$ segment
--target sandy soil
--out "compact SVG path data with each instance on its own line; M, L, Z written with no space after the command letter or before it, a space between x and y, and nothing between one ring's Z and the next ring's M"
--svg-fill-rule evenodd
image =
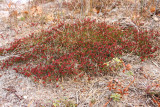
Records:
M122 72L118 73L115 77L109 76L96 77L89 81L85 77L81 80L74 81L69 79L66 81L61 81L56 84L52 83L47 85L44 87L41 81L38 83L33 82L30 78L25 77L22 75L17 73L11 69L0 71L0 107L41 107L42 105L46 107L52 107L54 103L61 107L65 107L70 101L75 104L75 103L80 107L89 107L91 101L95 100L95 104L93 104L93 107L103 107L108 100L112 92L107 87L108 81L115 80L120 82L126 86L128 85L130 81L134 79L133 76L128 76L128 74ZM108 107L122 107L126 106L131 107L141 106L146 107L155 107L158 105L155 105L149 96L147 96L145 92L147 87L157 83L158 85L160 82L160 56L158 56L154 59L145 61L146 62L140 62L139 57L130 55L126 55L121 58L127 63L131 63L132 67L131 71L133 72L135 79L134 83L129 87L128 95L126 95L118 102L113 101L109 102ZM7 42L8 43L15 40L15 39L23 37L24 35L26 36L30 33L37 31L38 32L41 26L36 27L31 27L27 24L21 21L17 24L23 28L21 29L18 27L11 27L10 24L5 21L8 18L9 14L4 4L0 4L0 34L2 34L3 38L0 38L0 46L7 46ZM157 15L158 21L151 17L146 20L142 21L142 23L146 23L142 26L138 26L132 23L131 19L122 12L121 14L115 14L118 10L117 9L110 11L110 16L104 18L109 23L120 22L124 26L130 25L134 25L140 28L153 29L160 30L160 19ZM99 20L103 20L103 17L98 17L100 16L96 14L92 16L88 16ZM42 5L49 11L50 8L47 8L53 5L52 3L49 3ZM160 90L160 87L151 89L155 91ZM5 57L0 56L0 60ZM66 14L67 17L71 14ZM119 10L123 12L124 9ZM45 27L48 27L47 23ZM14 32L18 30L18 33ZM57 84L60 87L56 87Z

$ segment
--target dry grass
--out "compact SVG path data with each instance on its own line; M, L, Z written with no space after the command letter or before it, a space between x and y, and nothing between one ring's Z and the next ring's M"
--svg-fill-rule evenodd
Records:
M44 87L41 81L38 83L32 83L30 79L24 77L20 78L21 76L17 74L8 73L8 71L4 72L0 71L0 77L4 82L2 85L4 89L13 84L18 92L17 95L26 96L26 99L21 99L22 103L17 103L19 102L13 94L6 96L4 95L8 92L5 90L1 90L3 96L0 96L0 101L4 104L11 104L12 106L18 105L37 106L41 107L42 105L49 106L56 104L60 106L72 104L76 104L80 107L87 106L94 107L113 106L152 106L159 107L158 103L154 102L155 94L150 96L150 92L154 92L158 93L160 89L160 55L158 50L155 54L158 56L155 59L147 60L144 62L140 62L140 58L131 54L125 54L122 58L126 64L131 64L132 68L130 71L123 72L121 71L115 76L110 75L108 76L94 77L89 81L85 75L84 78L75 81L70 79L59 81L57 84L57 86L51 83ZM140 2L141 0L121 0L123 1L115 0L91 0L90 11L86 14L84 14L87 8L84 3L83 9L82 11L81 0L72 0L71 8L65 4L66 5L61 5L55 0L44 0L40 1L36 0L31 4L30 4L25 8L21 10L14 8L9 8L10 12L14 10L18 11L18 16L13 14L13 17L10 17L8 22L6 21L7 24L11 24L13 29L9 29L9 36L3 40L8 41L11 37L10 35L16 34L16 38L20 38L24 36L34 32L38 32L51 26L57 25L61 21L69 22L73 23L75 18L80 18L89 17L93 19L97 19L99 21L105 21L116 26L116 23L120 23L122 28L123 27L133 26L137 29L149 29L160 30L160 22L155 20L151 15L155 12L155 8L159 7L159 5L156 7L157 2L154 0L143 0L144 2ZM109 82L114 82L118 84L120 83L123 87L127 87L135 77L134 83L128 87L127 95L125 95L121 98L119 102L115 102L109 97L116 91L110 90L107 86ZM34 11L32 9L33 6L39 7L38 6L42 7L42 11L38 13L38 10ZM146 93L147 87L151 87L148 93ZM2 32L5 36L8 32L8 31ZM45 2L49 2L46 4L40 4ZM158 18L159 13L155 16ZM50 3L50 1L54 1L54 3ZM16 101L15 105L12 101ZM8 82L4 81L5 78ZM14 23L17 21L17 24ZM9 21L12 20L12 22Z

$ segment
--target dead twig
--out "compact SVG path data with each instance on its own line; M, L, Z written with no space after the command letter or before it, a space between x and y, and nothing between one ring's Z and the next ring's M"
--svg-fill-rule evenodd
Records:
M159 68L159 65L156 63L152 61L152 62L155 66Z
M16 94L17 91L15 90L13 86L8 86L8 88L1 88L4 89L6 91L8 91L6 95L6 97L10 94L14 94L18 99L22 100L23 98Z

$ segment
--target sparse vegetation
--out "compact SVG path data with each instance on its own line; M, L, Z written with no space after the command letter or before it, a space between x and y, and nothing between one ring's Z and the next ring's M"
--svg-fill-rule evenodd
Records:
M127 14L132 14L131 19L131 24L123 26L121 23L108 23L102 20L104 16L110 14L113 10L122 6L127 6L132 4L136 4L136 2L126 0L122 1L118 1L113 4L113 0L105 1L107 0L90 0L88 5L85 0L75 0L59 2L55 0L47 0L41 1L35 0L28 6L28 10L21 12L11 9L13 3L8 3L8 10L14 12L11 17L16 22L16 26L12 27L17 27L19 22L26 23L32 29L38 28L38 32L34 33L30 33L28 37L22 37L0 48L0 56L5 58L0 59L0 70L4 71L11 68L18 73L31 78L36 83L41 83L45 86L51 83L55 85L54 89L65 90L67 89L59 84L69 80L74 82L81 81L85 81L84 84L92 84L92 89L95 84L91 83L97 78L101 77L101 78L105 77L107 81L105 85L105 91L107 90L107 94L105 93L106 98L102 105L105 107L112 102L120 102L126 96L130 94L130 88L133 92L137 88L135 83L138 79L137 75L138 70L144 71L144 68L138 68L137 71L132 69L134 65L129 63L123 59L123 56L127 54L137 56L141 62L155 58L159 55L160 44L159 40L160 36L159 32L152 29L143 29L139 28L145 24L141 23L141 19L149 17L158 10L154 5L158 2L151 3L148 1L142 0L138 1L139 7L135 11L136 5L134 5L132 12ZM159 82L155 85L150 85L145 91L148 98L150 96L155 105L160 105L160 98L159 91L151 90L152 88L156 87L156 89L160 87ZM80 90L76 92L76 103L69 99L53 101L51 105L54 107L58 107L62 105L69 107L76 107L81 103L77 103L79 99L77 94ZM46 14L43 9L43 6L39 6L36 4L42 4L48 2L53 2L58 3L54 6L60 6L58 9L50 14ZM87 98L89 107L100 104L99 98L92 95L88 95ZM73 15L65 16L64 11L75 13ZM145 73L141 73L146 79L148 78ZM84 17L77 18L77 14ZM96 19L92 18L96 13ZM145 4L152 4L152 6L148 6ZM19 32L15 30L17 36ZM4 36L0 37L4 40ZM99 83L96 87L100 87ZM99 93L98 91L94 91L95 93ZM85 89L80 92L85 92ZM69 17L70 21L67 20ZM156 13L155 15L160 15Z
M114 101L119 101L121 97L121 95L117 93L113 93L111 96L111 97L113 100Z

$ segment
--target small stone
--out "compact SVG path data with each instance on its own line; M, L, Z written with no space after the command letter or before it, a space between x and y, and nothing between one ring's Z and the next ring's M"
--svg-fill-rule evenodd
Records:
M27 99L27 96L23 96L24 99Z
M159 21L159 18L158 17L154 15L152 18L156 21Z

